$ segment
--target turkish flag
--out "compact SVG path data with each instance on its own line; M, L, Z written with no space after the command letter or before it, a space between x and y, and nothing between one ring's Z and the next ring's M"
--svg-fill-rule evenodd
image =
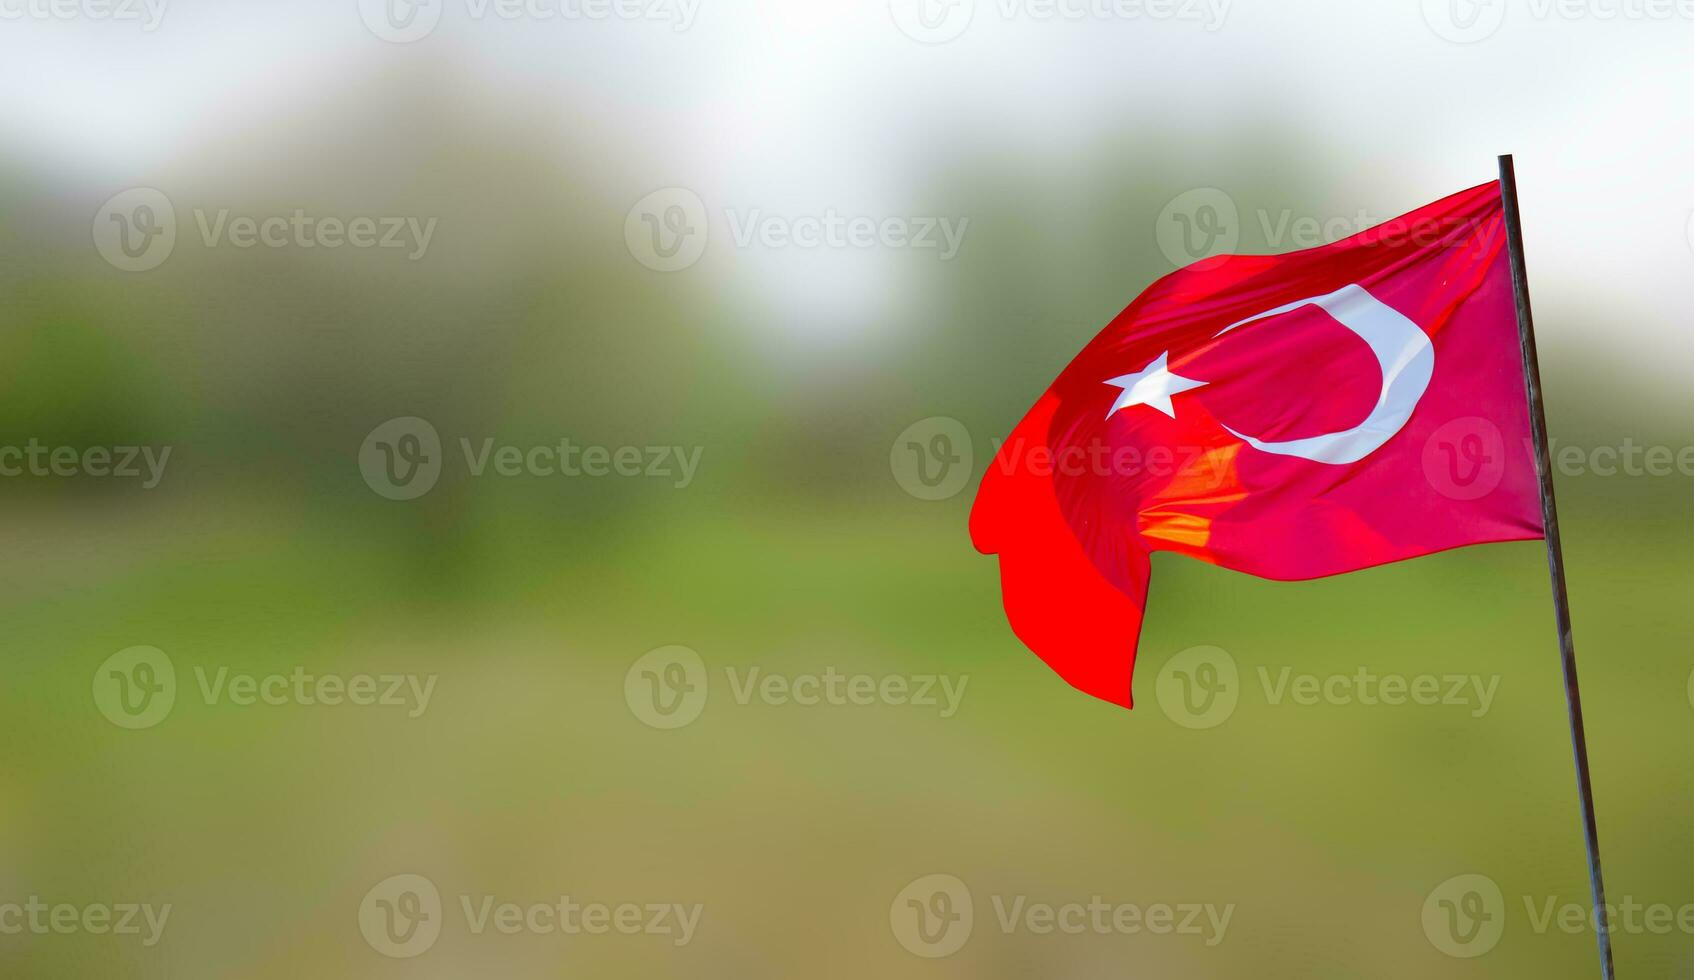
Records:
M1499 185L1491 181L1330 245L1279 256L1216 256L1172 273L1150 286L1070 363L1002 445L983 479L969 522L976 549L999 556L1004 604L1015 634L1070 684L1097 697L1127 706L1153 551L1170 551L1270 579L1297 580L1337 574L1462 546L1542 537L1538 489Z

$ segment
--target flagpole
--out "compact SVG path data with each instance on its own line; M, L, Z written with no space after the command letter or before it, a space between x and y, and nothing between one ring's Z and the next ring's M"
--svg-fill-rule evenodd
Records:
M1587 746L1576 664L1562 547L1554 494L1549 448L1525 260L1513 157L1509 153L1498 158L1502 199L1539 486L1542 515L1580 800L1600 961L1603 980L1614 980L1614 967L1601 868L1599 844Z

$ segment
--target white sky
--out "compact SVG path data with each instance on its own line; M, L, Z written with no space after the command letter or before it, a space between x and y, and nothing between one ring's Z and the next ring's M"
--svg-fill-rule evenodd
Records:
M1204 146L1231 132L1252 132L1266 106L1297 110L1300 129L1289 137L1334 160L1350 191L1411 206L1491 177L1495 152L1517 153L1538 305L1608 311L1607 332L1641 373L1669 386L1694 354L1687 323L1694 312L1694 171L1688 106L1694 105L1694 22L1535 16L1539 0L1506 0L1506 23L1484 41L1457 45L1435 35L1422 8L1450 0L1234 0L1216 32L1191 22L1099 19L1043 21L1005 9L1039 0L979 0L968 31L944 45L918 45L895 27L890 5L916 0L702 0L691 29L678 33L665 23L470 20L465 0L447 0L440 29L416 44L385 44L362 25L356 0L176 1L153 33L134 24L26 18L0 20L0 135L13 153L123 186L168 167L217 126L237 117L247 126L329 98L357 99L362 67L386 59L455 58L480 85L479 99L593 96L584 112L627 130L653 159L632 169L631 201L669 169L715 207L756 206L770 212L856 211L901 215L911 199L914 150L998 131L1018 153L1051 160L1055 172L1128 120L1160 119ZM911 266L875 253L834 262L755 252L741 266L757 291L802 313L899 294L883 288ZM49 0L0 0L2 13ZM1639 0L1593 0L1600 12Z

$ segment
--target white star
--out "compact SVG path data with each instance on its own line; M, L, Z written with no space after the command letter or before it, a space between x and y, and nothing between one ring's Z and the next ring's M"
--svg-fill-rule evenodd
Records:
M1203 386L1209 382L1193 380L1171 373L1167 366L1168 350L1137 373L1123 375L1104 382L1125 389L1109 410L1107 419L1121 409L1136 405L1146 405L1156 409L1173 418L1175 414L1171 399L1172 395Z

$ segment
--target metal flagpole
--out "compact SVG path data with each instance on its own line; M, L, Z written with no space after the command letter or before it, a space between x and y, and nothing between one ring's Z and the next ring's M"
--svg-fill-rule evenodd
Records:
M1614 972L1609 923L1606 909L1589 761L1576 665L1563 555L1552 480L1548 442L1523 245L1513 158L1509 153L1498 158L1502 198L1536 462L1547 551L1586 846L1599 954L1603 980L1613 980Z

